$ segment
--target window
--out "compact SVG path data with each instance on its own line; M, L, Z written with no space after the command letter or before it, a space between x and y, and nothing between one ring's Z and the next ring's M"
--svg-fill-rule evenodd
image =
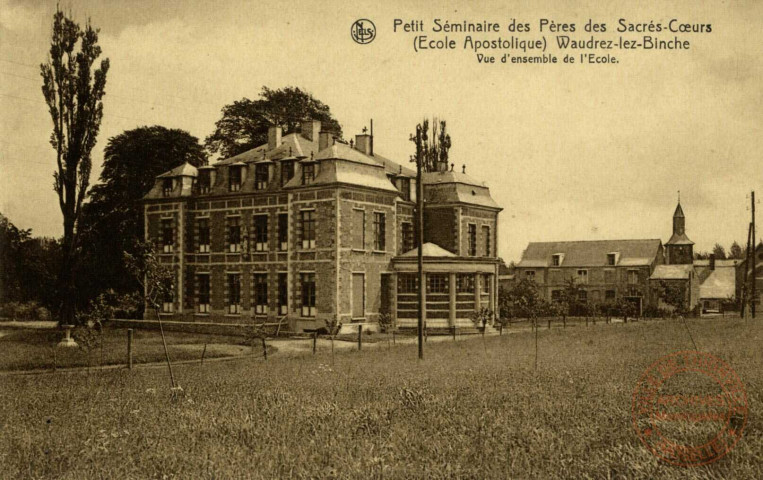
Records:
M474 293L474 274L457 274L456 279L456 289L457 293Z
M401 273L398 277L398 291L405 294L410 293L414 293L418 292L418 279L416 274Z
M384 251L386 247L386 225L385 214L380 212L374 212L374 250L379 251Z
M352 209L352 229L351 233L352 243L352 249L359 250L365 250L365 211L361 209Z
M230 166L229 169L229 191L234 192L240 191L241 187L242 175L242 166Z
M210 192L211 188L211 174L210 170L206 169L202 169L198 171L198 182L199 192L202 194L206 194Z
M628 284L633 285L635 285L639 283L639 279L638 270L628 270Z
M171 196L173 189L173 180L170 178L167 178L163 179L163 197L167 197Z
M482 232L484 243L484 256L488 257L492 256L491 243L490 226L484 225L482 228Z
M476 226L475 224L468 224L468 256L476 256L477 252Z
M315 163L302 163L302 185L307 185L313 181L315 177Z
M535 280L536 272L535 270L529 270L525 271L525 278L528 280L534 281Z
M610 253L608 254L607 255L607 265L612 266L616 265L616 254L614 253Z
M210 279L209 274L198 274L197 277L198 294L197 301L198 309L198 313L209 313L210 307Z
M262 190L266 189L268 184L269 178L269 167L267 163L261 163L255 165L255 170L254 174L255 190Z
M402 199L410 202L411 197L410 192L410 179L405 177L398 178L398 189L400 190Z
M279 315L286 315L288 312L288 273L278 273L278 303Z
M284 213L278 213L278 236L279 248L282 252L288 250L288 214Z
M171 279L165 283L162 301L162 306L161 313L165 314L169 314L174 312L174 284Z
M316 312L316 298L315 275L314 273L301 273L302 299L301 315L304 317L314 317Z
M198 236L198 249L199 253L209 253L210 249L210 241L209 218L201 218L197 220Z
M315 234L315 212L312 210L305 210L300 212L301 236L302 234L301 243L303 249L312 249L316 247Z
M414 231L412 223L408 222L402 222L402 251L399 253L406 253L414 248Z
M551 293L551 300L555 302L560 302L562 298L562 291L560 290L553 290Z
M268 250L268 215L254 215L254 241L255 251L259 252Z
M588 297L587 293L589 293L585 290L579 290L578 293L578 301L582 303L587 303L587 299Z
M605 293L605 298L607 301L611 301L615 300L616 296L616 291L614 290L606 290Z
M282 161L281 180L281 186L285 185L290 180L294 177L294 160Z
M449 279L447 274L430 274L427 276L428 282L428 293L448 293L449 289L448 287Z
M228 228L229 252L234 253L241 251L241 232L240 217L228 217Z
M256 315L260 315L267 314L268 306L268 294L267 273L255 273L253 278L254 290L254 307Z
M162 219L161 223L162 231L162 249L164 253L172 253L174 248L174 238L173 219Z
M577 271L577 279L578 283L583 284L587 284L588 282L588 270L580 269L578 270Z
M240 290L240 274L228 274L228 314L240 314L241 310L240 299L241 301Z
M615 283L616 281L616 271L613 269L608 269L604 270L604 282L607 283Z
M490 292L492 276L489 274L483 274L483 276L481 284L481 290L483 294L489 294Z
M561 254L556 254L552 256L552 265L555 266L560 266L561 264L562 258Z

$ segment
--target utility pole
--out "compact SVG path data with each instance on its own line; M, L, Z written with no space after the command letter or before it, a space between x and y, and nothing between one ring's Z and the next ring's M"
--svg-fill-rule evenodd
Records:
M756 301L758 300L756 291L757 275L755 252L756 248L755 227L755 192L751 191L751 212L752 216L751 225L751 232L752 242L750 253L752 268L751 307L751 315L753 319L755 319L756 313Z
M748 231L745 255L745 262L743 274L742 290L741 314L742 319L746 319L747 304L749 299L748 288L748 269L750 262L752 224L752 222L748 226Z
M423 137L423 133L421 125L417 125L415 139L412 135L412 139L416 146L416 154L414 159L417 168L416 185L416 204L417 246L418 282L419 291L418 300L418 320L417 324L418 356L419 360L424 360L423 340L424 318L424 311L426 299L426 288L424 280L423 261L423 232L424 222L423 209L424 205L423 192L422 169L423 156L422 147L424 141Z

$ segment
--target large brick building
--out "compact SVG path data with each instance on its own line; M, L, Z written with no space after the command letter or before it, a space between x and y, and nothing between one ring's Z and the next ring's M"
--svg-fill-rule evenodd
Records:
M335 317L340 323L377 321L380 313L389 312L403 327L416 317L415 293L419 289L410 262L415 259L415 172L374 152L372 136L364 133L348 144L320 129L320 122L310 121L301 124L301 132L284 135L279 127L270 127L268 143L210 166L195 168L187 163L161 175L144 199L146 238L154 242L162 262L173 265L178 274L173 296L165 300L162 315L178 321L281 322L293 331L319 329ZM496 311L497 243L497 217L500 210L485 185L440 164L437 171L424 174L425 213L424 246L427 290L426 314L429 326L471 325L471 312L484 307Z

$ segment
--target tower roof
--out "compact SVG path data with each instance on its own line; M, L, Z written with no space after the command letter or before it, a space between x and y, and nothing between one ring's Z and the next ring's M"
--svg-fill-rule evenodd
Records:
M679 218L684 218L685 216L681 206L680 201L677 205L676 209L673 216L674 218L681 217Z

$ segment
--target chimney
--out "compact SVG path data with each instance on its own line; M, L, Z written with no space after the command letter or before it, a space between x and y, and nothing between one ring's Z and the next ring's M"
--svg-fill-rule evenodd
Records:
M282 128L279 126L271 126L268 130L268 149L271 150L276 148L281 145L282 137Z
M301 122L301 133L303 137L313 142L318 141L321 128L321 122L314 120L309 120Z
M715 254L712 254L712 252L709 256L709 267L711 271L714 271L715 269Z
M320 131L319 136L319 146L318 151L321 151L333 145L334 141L334 132L328 131Z
M371 155L371 135L367 134L368 133L364 133L355 136L355 148L363 153L367 155Z

